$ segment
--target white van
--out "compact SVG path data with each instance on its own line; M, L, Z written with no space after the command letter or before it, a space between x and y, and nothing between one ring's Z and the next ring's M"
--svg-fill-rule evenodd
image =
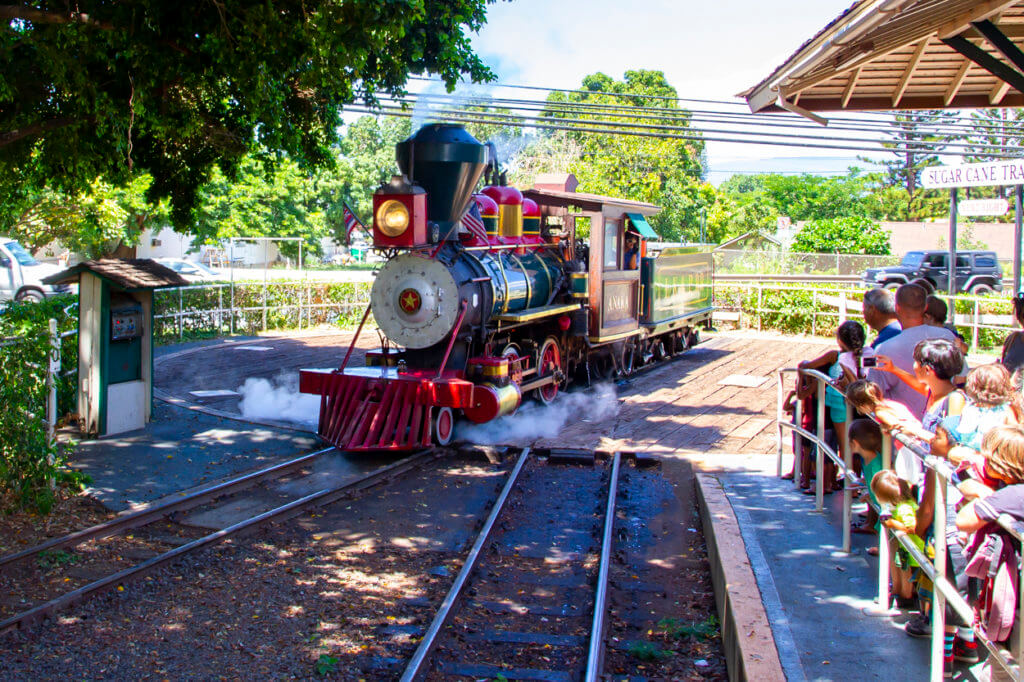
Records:
M43 278L64 270L57 265L39 262L21 245L15 240L0 236L0 301L42 301L45 297L72 291L70 285L49 285L41 283Z

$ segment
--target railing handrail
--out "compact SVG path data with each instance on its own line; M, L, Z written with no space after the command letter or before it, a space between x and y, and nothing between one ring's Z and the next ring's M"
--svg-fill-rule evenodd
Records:
M935 556L932 561L909 540L909 534L880 525L879 544L879 609L887 610L889 606L889 547L887 538L891 535L916 561L935 586L932 609L931 680L943 680L943 655L945 623L945 605L949 605L964 622L974 623L973 609L945 575L946 561L946 491L954 468L946 459L932 455L921 447L920 440L901 433L892 434L871 415L867 415L883 430L883 468L891 468L891 442L895 441L918 458L936 476L934 514L932 522L935 550ZM783 454L782 431L800 434L817 445L818 457L816 483L817 510L821 510L825 475L822 467L823 455L829 457L842 469L844 481L844 551L850 552L850 521L852 497L849 492L852 469L848 438L841 444L842 458L825 442L823 425L819 419L824 416L823 404L824 394L829 385L843 397L849 425L853 410L843 391L834 386L828 376L816 370L804 368L782 368L777 371L778 386L777 431L778 472L781 476ZM812 434L804 428L782 420L785 378L788 373L802 375L815 379L819 401L818 413L819 417L818 434ZM981 631L974 627L976 640L981 642L1008 674L1019 680L1024 679L1024 667L1004 657L1000 648ZM998 524L1020 542L1024 538L1024 523L1004 514L999 517ZM1024 651L1024 629L1021 625L1024 608L1024 593L1018 595L1018 651ZM797 479L796 469L802 454L794 447L794 483ZM1019 567L1018 591L1024 583L1024 561ZM802 403L797 401L795 416L802 417Z

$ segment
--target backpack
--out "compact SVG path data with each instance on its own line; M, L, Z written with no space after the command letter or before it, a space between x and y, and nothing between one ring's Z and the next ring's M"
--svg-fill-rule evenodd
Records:
M989 638L997 643L1009 639L1014 622L1017 599L1017 587L1020 556L1012 538L995 523L990 523L975 533L964 554L967 562L966 575L983 581L979 600L974 604L976 620Z

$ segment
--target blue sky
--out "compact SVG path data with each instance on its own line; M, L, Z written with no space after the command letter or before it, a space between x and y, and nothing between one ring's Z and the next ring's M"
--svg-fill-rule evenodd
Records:
M637 0L630 2L603 0L517 0L489 5L487 25L474 40L475 49L497 74L499 82L563 88L577 88L585 75L599 71L620 79L626 70L641 68L664 71L668 80L684 98L731 100L739 92L760 81L810 37L849 6L853 0L724 0L698 3L691 0ZM834 152L709 142L707 146L713 181L717 183L729 175L731 170L777 170L790 172L801 167L810 172L835 172L857 164L853 156L839 156Z

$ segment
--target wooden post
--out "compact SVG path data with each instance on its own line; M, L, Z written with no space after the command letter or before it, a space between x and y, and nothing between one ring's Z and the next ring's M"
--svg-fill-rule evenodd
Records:
M1024 193L1024 187L1019 184L1015 186L1015 221L1013 261L1013 288L1012 295L1016 295L1021 290L1022 266L1022 239L1024 239L1024 229L1021 228L1024 223Z
M956 276L957 227L957 210L958 192L955 187L950 190L949 244L947 268L948 278L948 290L949 296L953 297L957 293Z

